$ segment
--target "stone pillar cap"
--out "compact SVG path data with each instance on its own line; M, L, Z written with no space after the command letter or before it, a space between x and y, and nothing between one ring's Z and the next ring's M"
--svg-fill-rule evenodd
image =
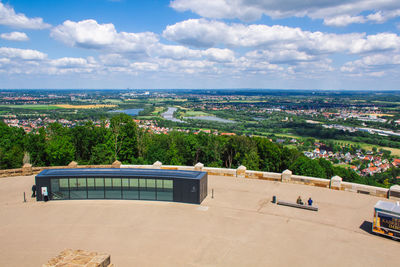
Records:
M392 185L389 190L392 191L396 191L400 192L400 185Z
M33 166L29 163L25 163L23 166L23 168L29 168Z
M242 165L237 168L239 170L244 170L248 169L244 166Z
M72 161L67 165L70 167L75 167L79 164L75 161Z
M159 161L157 161L152 165L156 166L160 166L163 164Z
M342 178L341 177L336 175L337 176L333 176L331 179L331 180L342 181Z
M284 174L293 174L291 173L293 172L288 169L285 170L281 173Z
M199 162L195 164L195 167L205 167L203 166L205 165L200 162Z
M112 163L113 165L120 164L121 164L121 162L117 160Z

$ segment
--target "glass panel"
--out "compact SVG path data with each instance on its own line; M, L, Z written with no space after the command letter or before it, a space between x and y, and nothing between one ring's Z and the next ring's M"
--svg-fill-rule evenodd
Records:
M126 178L122 179L123 199L139 199L138 183L138 179L124 179ZM125 186L125 183L131 186Z
M142 179L145 180L147 184L147 186L143 191L142 188L142 182L140 178L140 199L149 200L155 200L156 198L155 183L155 179Z
M60 179L59 180L59 186L60 190L59 193L63 195L63 198L61 199L69 199L69 179L67 178L62 178Z
M86 190L86 178L78 178L78 189L82 190Z
M157 200L169 201L173 201L173 191L171 185L172 187L172 180L159 180L156 182L162 181L163 186L161 187L158 186L160 184L158 183L157 182ZM167 189L166 187L167 185Z
M119 187L120 189L121 185L121 178L112 178L113 187L116 188L114 187Z
M87 178L87 185L88 189L89 189L93 190L95 187L95 185L94 178Z
M76 189L77 187L77 183L78 183L76 178L69 178L69 183L70 189Z
M113 199L121 199L121 178L115 178L109 179L111 178L107 178L105 179L106 185L106 189L105 194L106 198ZM112 183L112 187L110 187L109 188L108 183Z
M95 187L98 188L98 187L100 188L104 188L104 178L96 178L95 181Z
M161 179L157 179L156 182L156 186L158 190L161 189L160 192L163 188L163 180Z
M88 198L93 199L103 199L105 198L104 193L104 178L95 178L94 181L94 188L89 188L88 193ZM92 178L88 178L88 187L91 182L89 182L89 179L94 179Z
M140 191L141 191L144 190L142 191L146 190L146 179L139 179Z
M51 190L50 199L55 200L63 199L67 199L69 196L68 191L61 192L60 187L59 179L55 178L52 178L51 181Z
M105 181L105 185L106 189L109 188L113 187L112 186L112 182L111 178L105 178L104 181Z
M147 179L147 190L155 190L155 179Z
M157 200L168 201L173 201L173 193L172 191L168 192L169 191L165 191L159 192L158 190L157 195Z
M70 185L70 198L73 199L85 199L87 198L86 179L87 178L71 178L69 179Z
M139 187L138 184L138 179L129 179L130 181L130 187L133 188L138 188Z
M125 178L122 178L122 187L124 188L128 188L129 186L129 179Z
M172 191L173 187L173 180L164 180L164 189L171 189Z

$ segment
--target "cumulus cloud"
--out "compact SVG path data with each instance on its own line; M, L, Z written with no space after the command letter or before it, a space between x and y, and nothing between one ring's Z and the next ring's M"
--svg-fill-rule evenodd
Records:
M363 12L372 12L379 11L383 21L400 15L392 10L400 10L400 2L397 0L342 0L330 1L322 0L304 1L282 0L215 0L211 1L207 0L172 0L169 5L177 11L191 11L198 14L203 17L220 19L225 17L230 19L237 18L246 21L258 20L263 14L273 18L294 17L302 17L307 16L314 19L324 19L326 25L335 26L344 26L353 23L362 23L368 21L372 21L374 17L368 18L359 15Z
M4 47L0 47L0 57L11 58L11 59L15 58L25 60L43 60L47 58L47 55L41 52L36 50L27 49L23 49Z
M5 5L4 4L0 2L0 25L11 26L11 27L29 29L42 29L49 28L51 25L44 23L42 18L29 18L25 15L21 13L16 13L12 7Z
M346 26L350 24L357 23L363 23L367 20L362 16L358 16L342 15L343 16L338 16L330 18L324 19L324 24L330 26Z
M28 35L25 34L27 33L21 32L11 32L9 33L4 33L0 34L0 38L10 41L20 41L18 42L28 41L29 39Z
M378 54L366 56L354 61L348 62L343 65L340 69L342 72L351 74L356 75L364 75L375 76L379 77L384 75L385 73L388 74L388 71L392 70L396 67L400 67L400 55L396 54L392 54Z
M368 35L359 33L347 34L334 34L330 33L303 31L302 29L278 25L271 26L263 25L258 25L228 24L218 21L212 21L204 19L191 19L167 26L163 33L164 38L183 44L198 47L211 47L219 45L223 45L233 47L251 47L276 50L296 50L312 54L325 54L342 52L355 54L388 50L399 50L400 46L400 37L392 33L381 33L374 35Z
M62 24L52 29L51 36L56 39L63 42L68 45L76 47L91 49L107 49L115 52L136 53L147 53L147 49L158 42L158 38L157 35L151 32L135 33L117 32L113 24L98 24L97 21L91 19L75 22L68 20Z

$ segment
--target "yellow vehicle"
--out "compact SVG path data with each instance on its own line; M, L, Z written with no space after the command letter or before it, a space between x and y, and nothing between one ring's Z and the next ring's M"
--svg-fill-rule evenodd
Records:
M394 203L380 200L376 204L374 208L374 216L372 228L372 232L384 235L391 237L395 239L400 239L400 203L398 202Z

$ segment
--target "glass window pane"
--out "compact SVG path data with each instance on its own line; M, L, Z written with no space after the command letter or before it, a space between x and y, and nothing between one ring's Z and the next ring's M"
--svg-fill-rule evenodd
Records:
M78 178L78 189L83 190L83 189L86 190L86 178Z
M70 198L73 199L85 199L87 198L86 179L87 178L70 178Z
M155 183L155 179L140 179L140 199L147 200L155 200L156 198ZM142 180L146 181L147 187L142 189Z
M59 180L60 190L69 190L69 185L68 178L60 178Z
M163 188L163 180L161 179L157 179L156 181L156 185L157 189L164 189ZM163 190L159 190L161 191Z
M122 190L123 188L122 195L123 199L139 199L138 183L138 179L122 179ZM131 186L125 186L125 183L126 183ZM128 181L125 181L126 180Z
M87 178L87 185L88 189L94 189L95 185L94 178Z
M120 189L121 185L121 178L112 178L113 187L116 188L114 187L119 187Z
M105 178L106 189L105 192L105 197L109 199L121 199L121 178Z
M164 180L164 188L167 189L172 189L173 187L173 180Z
M125 188L129 187L129 179L126 178L122 178L122 187Z
M68 190L61 191L60 187L60 183L59 179L55 178L52 178L51 181L51 190L50 199L54 200L67 199L69 198L69 194Z
M105 181L105 185L106 189L109 188L113 187L112 186L112 182L111 178L105 178L104 181Z
M138 179L129 179L130 181L130 187L136 188L140 187L138 185Z
M100 187L104 188L104 178L95 178L95 185L97 187L95 188Z
M77 185L78 183L76 178L69 178L69 181L70 189L76 189L77 187Z
M96 178L95 177L94 182L95 187L93 188L91 187L88 191L88 198L93 199L103 199L105 198L104 193L104 178ZM88 186L89 184L89 177L88 179Z
M141 191L144 190L146 190L146 180L144 179L139 179L139 183L140 187L139 185Z
M155 179L147 179L147 190L155 190Z
M157 200L168 201L173 201L173 192L171 191L157 191Z

